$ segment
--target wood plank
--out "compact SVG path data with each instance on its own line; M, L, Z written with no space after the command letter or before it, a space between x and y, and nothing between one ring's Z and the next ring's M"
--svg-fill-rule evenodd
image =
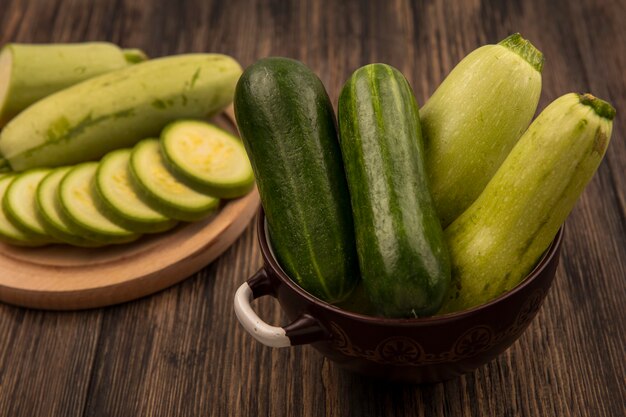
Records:
M561 263L554 285L537 319L514 346L494 361L474 373L442 384L419 386L391 384L344 372L309 347L270 349L257 344L236 322L231 303L235 288L261 265L253 226L219 259L185 283L149 298L111 308L73 315L35 312L0 306L0 415L46 415L50 409L61 415L111 416L130 415L177 416L195 415L410 416L613 416L626 415L625 323L626 295L626 183L626 143L619 114L626 108L626 50L622 27L626 17L626 4L619 0L565 2L473 0L458 2L427 0L278 2L233 0L229 2L209 1L162 2L155 0L96 0L87 5L81 0L4 0L0 15L0 40L38 41L104 39L143 48L153 56L180 52L208 50L234 54L245 66L266 55L282 55L301 59L319 74L335 104L342 84L354 69L371 61L385 61L401 69L411 83L421 104L462 57L483 43L492 43L517 30L535 43L546 55L540 110L559 95L571 91L590 91L612 102L619 111L607 157L568 221ZM262 317L275 324L286 321L275 302L264 298L255 304Z
M100 311L95 310L91 312L55 314L41 311L21 309L0 303L0 333L2 337L0 344L0 414L4 416L34 416L53 415L74 416L81 415L86 401L90 376L100 330L102 315Z

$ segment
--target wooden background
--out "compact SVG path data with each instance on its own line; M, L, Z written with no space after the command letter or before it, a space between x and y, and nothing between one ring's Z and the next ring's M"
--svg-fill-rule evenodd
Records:
M622 122L626 104L626 4L623 0L547 1L466 0L462 1L332 1L324 2L167 0L0 0L0 41L45 42L108 40L129 47L142 47L152 56L197 51L214 51L232 54L245 66L268 54L298 58L313 68L325 83L334 102L345 79L357 67L376 60L399 67L412 84L422 104L447 73L466 54L484 43L493 43L518 30L546 54L540 110L562 93L589 91L612 102L618 111L613 137L604 163L568 220L562 258L555 284L536 320L516 344L496 360L472 374L445 383L428 386L396 385L370 380L340 370L309 347L270 349L257 344L237 323L231 304L235 288L261 265L253 226L218 260L182 284L151 297L115 307L82 312L60 313L27 310L0 304L0 416L320 416L612 416L626 416L626 237L626 148ZM271 300L257 306L268 321L282 323L284 318Z

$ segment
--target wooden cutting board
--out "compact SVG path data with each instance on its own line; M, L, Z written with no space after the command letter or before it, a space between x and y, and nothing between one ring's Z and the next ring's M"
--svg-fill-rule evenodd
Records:
M133 243L107 246L102 248L81 248L64 245L51 245L40 248L24 248L0 243L0 301L26 307L59 310L83 309L106 306L131 300L154 293L179 282L201 269L219 256L234 242L247 226L259 207L259 194L255 189L246 196L225 202L217 213L210 218L199 222L181 224L169 232L144 236ZM236 129L231 108L213 119L214 123L236 134Z

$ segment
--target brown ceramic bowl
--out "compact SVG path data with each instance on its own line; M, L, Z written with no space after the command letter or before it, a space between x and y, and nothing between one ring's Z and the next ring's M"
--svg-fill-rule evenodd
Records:
M368 316L347 311L315 298L292 281L280 267L272 252L266 232L264 215L262 211L258 219L258 234L264 265L258 272L239 288L235 297L235 311L242 325L258 340L267 345L277 347L305 344L310 344L328 358L344 368L367 375L391 380L421 383L445 380L473 370L489 362L505 350L522 334L539 310L555 276L563 232L559 232L544 256L535 268L517 287L486 304L464 311L430 318L408 319L392 319ZM270 326L259 318L249 305L252 300L266 295L276 297L292 324L282 327Z

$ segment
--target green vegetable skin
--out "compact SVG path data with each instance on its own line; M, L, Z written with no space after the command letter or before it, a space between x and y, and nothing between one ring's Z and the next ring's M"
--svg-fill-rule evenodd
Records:
M322 83L309 68L297 61L284 58L265 58L245 70L237 86L234 103L238 126L253 168L268 223L273 249L281 265L294 281L314 295L329 302L341 301L349 295L359 280L358 264L348 190L343 169L335 124L333 108Z
M34 240L53 242L56 240L47 233L42 223L37 215L37 208L35 198L36 190L41 181L47 176L50 170L44 169L36 169L17 175L6 190L2 203L4 212L6 216L15 226Z
M68 225L64 220L61 210L58 193L60 183L64 177L73 167L61 167L53 170L45 177L42 180L37 188L35 199L37 216L43 227L48 234L60 242L68 243L75 246L88 247L96 247L102 245L84 237L79 234L73 233Z
M609 104L590 95L580 95L571 93L558 98L541 113L518 142L478 199L445 230L452 261L453 282L441 312L451 312L482 304L517 285L531 270L549 245L602 160L610 139L615 111Z
M139 235L115 223L108 218L97 208L96 203L95 177L98 166L97 162L87 162L74 167L64 176L59 185L58 195L60 204L60 214L63 222L67 225L71 232L77 235L102 244L119 243L126 243L137 239Z
M35 102L51 94L89 78L147 60L146 54L139 50L123 50L111 43L100 42L63 44L6 44L0 52L0 128L14 116Z
M188 54L151 60L93 78L68 88L39 101L15 117L0 134L0 151L14 170L19 171L38 166L57 166L98 159L111 150L131 146L142 139L159 134L162 128L171 121L183 118L198 118L210 116L218 112L231 102L237 80L242 72L239 64L228 56L216 54Z
M339 100L338 114L341 148L352 204L361 274L369 297L382 315L393 317L413 317L434 314L439 308L450 283L450 264L441 226L430 195L425 169L418 107L409 84L400 72L386 64L370 64L355 71L343 88Z
M7 217L4 209L0 206L0 241L6 242L12 244L22 246L41 246L49 243L49 239L41 239L34 237L31 233L26 233L14 225ZM16 175L11 174L7 175L0 175L0 200L4 200L4 197L8 188L15 179Z
M109 153L99 163L95 179L95 199L96 205L104 215L114 222L129 230L140 233L158 233L173 228L177 222L154 210L141 200L136 189L132 183L129 165L132 149L121 149Z
M470 53L455 67L420 110L420 115L425 147L425 160L435 205L443 227L447 226L477 198L516 142L528 126L536 110L541 90L541 73L544 56L519 34L515 34L496 45L486 45Z
M161 152L168 167L173 173L191 187L201 192L220 198L237 198L247 193L254 187L254 178L252 169L243 145L238 138L212 124L200 121L186 120L181 120L168 124L161 134Z
M207 217L219 207L220 199L212 196L197 192L178 180L167 167L160 148L160 142L156 139L144 139L133 148L130 158L129 169L131 183L141 200L154 210L171 218L184 221L196 221Z

